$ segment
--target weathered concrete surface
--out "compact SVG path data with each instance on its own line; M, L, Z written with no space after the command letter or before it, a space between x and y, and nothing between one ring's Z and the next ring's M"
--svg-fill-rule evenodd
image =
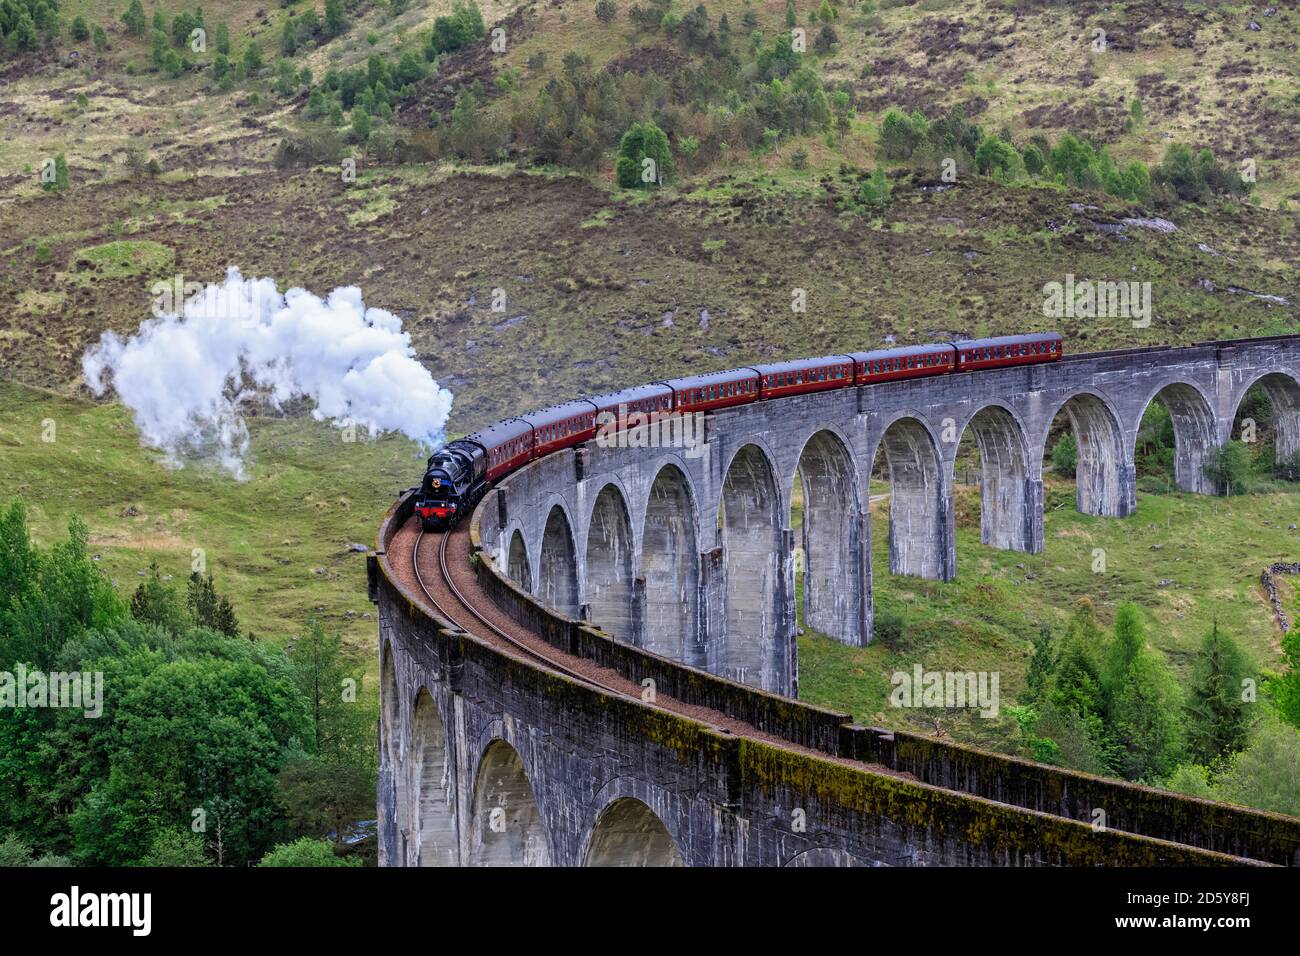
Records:
M383 865L704 865L723 866L902 865L1233 865L1255 860L1300 866L1300 820L1214 804L907 735L851 726L848 718L667 661L555 613L518 588L481 550L475 572L498 606L546 638L638 682L646 675L673 699L719 710L788 745L723 733L678 715L572 681L437 622L396 582L384 552L391 531L409 515L409 496L391 512L379 539L381 555L369 563L371 594L378 604L381 701L378 790L380 858ZM1105 809L1111 827L1098 833L1091 825L1097 807ZM478 517L496 513L497 500L490 494Z
M549 456L511 476L500 487L500 504L484 523L484 544L521 584L531 568L531 592L553 606L604 626L622 641L780 693L797 693L794 568L797 543L806 561L805 609L810 625L852 645L866 644L871 636L871 528L866 513L871 466L879 455L890 481L889 572L949 580L957 573L952 490L958 445L969 430L981 453L982 540L993 547L1039 553L1043 546L1042 460L1052 421L1062 412L1074 427L1079 447L1077 507L1084 513L1122 518L1136 508L1134 448L1143 411L1157 397L1169 407L1176 432L1176 480L1185 491L1212 493L1202 467L1206 450L1228 439L1236 410L1249 387L1258 382L1271 396L1277 416L1279 455L1300 449L1300 337L1284 337L1188 347L1071 356L1051 365L953 375L833 391L730 409L707 416L703 449L587 446ZM796 474L802 476L805 504L802 541L795 542L790 519Z

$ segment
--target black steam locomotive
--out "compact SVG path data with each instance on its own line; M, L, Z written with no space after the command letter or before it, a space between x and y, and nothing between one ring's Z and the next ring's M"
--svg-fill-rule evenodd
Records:
M424 530L431 531L454 526L462 514L470 512L487 489L487 454L482 446L472 441L462 439L455 441L440 449L429 458L425 475L416 504L416 513L420 515Z

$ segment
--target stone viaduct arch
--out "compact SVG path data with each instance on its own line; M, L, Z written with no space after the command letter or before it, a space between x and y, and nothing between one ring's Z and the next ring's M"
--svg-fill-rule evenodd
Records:
M525 591L531 592L533 587L531 566L528 558L527 547L521 530L516 528L509 537L509 548L507 562L507 570L511 579Z
M550 856L545 829L533 788L518 752L511 744L499 738L492 741L482 755L475 778L469 847L469 866L550 866Z
M545 603L570 616L578 616L580 600L577 551L571 523L565 509L557 503L549 510L541 543L538 573L537 596Z
M1096 516L1121 517L1131 514L1135 506L1131 448L1126 448L1119 418L1107 400L1090 390L1080 390L1068 396L1058 407L1068 420L1077 445L1076 486L1076 508L1081 513ZM1039 448L1040 460L1048 452L1045 433Z
M682 867L684 863L682 856L663 823L648 805L633 797L620 797L608 805L599 816L590 836L584 858L584 865L594 867L629 866L650 867Z
M804 619L808 627L851 645L862 644L869 629L865 606L867 586L863 570L870 546L870 526L864 516L859 490L860 480L856 464L844 440L831 429L818 430L804 445L797 462L803 495L802 551L804 566Z
M979 409L966 422L963 430L972 434L979 456L981 543L998 549L1032 552L1041 547L1041 530L1035 535L1035 518L1041 519L1041 478L1037 462L1031 461L1024 427L1014 412L1001 404L990 404Z
M895 574L948 580L955 574L952 535L951 478L941 459L937 441L928 426L919 417L901 414L888 424L880 439L878 454L883 455L885 474L889 482L889 571Z
M634 544L631 522L626 502L618 486L611 482L603 487L598 494L588 526L585 563L586 574L585 603L589 608L589 617L617 639L635 644L638 610L635 599L633 570Z
M1161 386L1148 397L1138 415L1139 424L1151 402L1158 401L1164 405L1173 424L1175 440L1175 482L1179 489L1190 493L1214 494L1213 483L1205 476L1204 467L1207 453L1218 444L1218 427L1211 403L1196 385L1186 382L1172 382Z
M674 660L691 663L702 663L697 652L699 620L700 555L697 529L698 513L686 476L675 464L665 464L656 472L651 482L644 510L641 559L644 615L644 648Z
M1244 380L1232 396L1226 426L1229 431L1235 417L1251 387L1258 386L1263 389L1273 408L1276 436L1275 445L1276 459L1280 461L1300 451L1300 372L1289 369L1270 369ZM1223 431L1222 436L1225 441L1232 437L1228 431Z
M1154 400L1168 407L1175 430L1177 483L1184 491L1211 493L1202 468L1207 452L1230 436L1233 417L1248 388L1259 382L1277 409L1278 454L1300 448L1300 345L1290 338L1070 356L1050 365L908 380L734 407L705 416L700 447L599 447L595 442L548 457L512 475L499 486L500 504L485 522L485 541L514 580L566 615L603 625L620 639L662 656L785 694L797 691L795 544L805 563L803 608L808 626L852 645L871 641L873 575L888 572L949 581L958 573L953 504L954 467L963 435L978 448L982 543L990 547L1033 553L1043 550L1043 461L1057 414L1078 437L1077 509L1097 517L1125 517L1137 508L1135 445L1143 412ZM889 483L889 567L873 569L868 504L871 467L877 463ZM804 494L804 523L797 543L789 516L796 479Z
M408 803L411 819L411 831L416 841L414 855L417 865L426 867L455 866L459 864L459 852L455 822L454 793L451 787L452 769L445 725L433 698L427 689L421 688L414 707L410 751L410 774Z
M785 649L781 646L785 584L781 579L783 546L780 501L774 468L762 449L752 443L740 448L727 466L718 518L723 558L731 572L726 577L725 606L726 621L723 671L728 677L760 687L772 687L785 662Z

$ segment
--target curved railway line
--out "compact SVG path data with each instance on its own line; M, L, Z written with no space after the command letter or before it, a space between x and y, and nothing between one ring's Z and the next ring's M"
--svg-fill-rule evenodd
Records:
M450 625L478 639L611 696L685 716L726 734L741 735L811 753L815 752L710 707L688 703L657 691L647 697L643 685L591 660L558 650L538 635L494 608L486 596L474 593L478 586L466 554L459 554L453 544L464 543L468 548L468 529L464 527L447 532L423 532L416 519L399 528L388 550L397 561L395 569L428 608ZM436 557L421 549L427 538L438 538ZM859 761L846 761L897 776L885 767ZM415 538L408 547L398 542L405 534ZM466 559L460 574L455 570L462 557ZM409 554L410 571L403 567Z
M508 633L477 610L457 586L448 568L446 551L453 532L431 533L420 530L416 538L412 553L412 565L418 586L435 610L452 623L456 623L456 615L439 602L426 583L420 567L420 547L426 537L438 537L437 566L443 582L458 604L494 637L506 642L514 649L541 663L551 669L603 691L624 697L628 696L624 690L588 676L548 655L544 654Z

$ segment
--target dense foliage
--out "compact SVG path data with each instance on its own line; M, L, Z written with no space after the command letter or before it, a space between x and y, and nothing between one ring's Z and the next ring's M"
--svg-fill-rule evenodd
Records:
M1295 713L1300 639L1289 637L1289 670L1268 682L1269 696L1257 698L1257 673L1251 661L1232 638L1216 625L1206 634L1193 662L1192 678L1186 692L1179 687L1161 656L1147 645L1145 614L1133 604L1120 605L1109 635L1098 623L1091 603L1080 601L1065 633L1059 640L1046 629L1040 635L1027 673L1023 705L1011 708L1027 753L1036 759L1093 773L1114 775L1187 793L1300 815L1300 713Z
M34 51L45 45L52 44L59 34L59 0L0 0L0 53L20 54Z
M51 854L84 864L239 865L256 861L279 843L344 834L351 823L374 813L373 715L357 699L359 679L339 642L314 622L282 651L241 634L235 610L210 576L191 575L183 596L154 565L127 601L101 573L88 549L86 527L74 518L67 539L43 550L32 544L21 503L0 511L0 670L102 674L102 712L92 717L86 707L0 706L0 832L14 853L32 858Z

